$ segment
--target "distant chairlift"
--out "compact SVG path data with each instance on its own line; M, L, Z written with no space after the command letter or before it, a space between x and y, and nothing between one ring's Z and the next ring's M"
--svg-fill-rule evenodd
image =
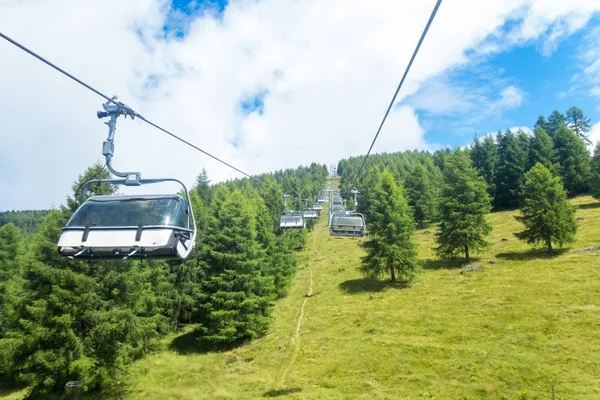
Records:
M299 211L287 210L287 198L291 196L284 194L284 209L285 211L281 213L279 225L281 229L301 229L305 228L305 220L303 212Z
M323 207L322 205L319 201L317 197L316 200L313 204L312 209L315 210L319 211L319 214L322 209L323 211Z
M364 215L356 212L357 203L356 196L358 190L354 189L350 192L354 194L354 199L355 209L349 212L337 212L334 208L330 226L330 232L331 236L361 237L364 236L366 229L366 224Z
M318 219L319 217L319 211L308 207L308 199L305 199L305 208L303 212L303 215L305 219Z
M319 205L323 203L328 203L329 199L322 193L324 192L320 192L317 197L317 200L316 200ZM322 210L322 207L321 208Z

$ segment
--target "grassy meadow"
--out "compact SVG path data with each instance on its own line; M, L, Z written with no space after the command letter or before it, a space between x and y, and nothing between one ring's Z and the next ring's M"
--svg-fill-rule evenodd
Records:
M329 237L325 212L309 237L307 248L299 254L299 269L287 297L276 303L271 331L264 337L228 351L202 353L197 351L190 329L163 341L159 350L136 363L128 377L123 376L124 391L109 397L129 399L249 399L271 397L300 399L600 399L600 251L578 251L600 244L600 204L589 196L572 200L579 208L577 242L551 256L516 239L513 234L522 227L514 218L516 211L491 213L494 230L490 238L491 246L471 263L482 268L476 271L461 271L460 263L440 262L433 254L435 228L431 227L415 233L424 270L410 287L362 280L356 269L363 254L357 239ZM21 399L23 392L5 394L1 399Z

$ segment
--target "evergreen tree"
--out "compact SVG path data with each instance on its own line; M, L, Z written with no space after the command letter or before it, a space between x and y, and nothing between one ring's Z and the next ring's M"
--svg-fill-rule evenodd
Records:
M530 147L531 143L531 139L529 135L524 131L520 129L519 129L516 134L517 140L519 144L520 147L526 156L529 152Z
M498 141L498 150L499 158L496 173L496 191L495 206L501 208L517 207L518 203L518 194L523 177L527 158L527 154L515 135L510 130L503 134L499 134L497 139Z
M576 135L583 139L586 144L591 144L591 142L587 136L587 132L589 131L591 123L590 119L585 117L582 110L580 108L573 106L567 110L566 117L567 124L570 129L574 131Z
M567 195L558 177L553 177L547 168L538 162L525 176L521 199L522 203L521 215L515 218L524 224L525 229L515 234L519 239L535 244L544 243L549 251L552 251L552 243L560 245L574 241L577 228L574 211L567 199Z
M485 180L488 187L488 194L493 198L495 195L496 190L495 177L495 172L497 161L497 154L496 145L493 138L488 135L480 142L478 138L471 150L471 157L473 165Z
M585 144L578 136L565 125L561 125L556 134L554 142L558 161L560 165L560 174L564 185L567 190L569 196L575 196L579 194L586 193L588 189L587 182L589 178L590 166L590 156Z
M12 222L0 227L0 339L4 334L8 324L14 323L18 316L16 309L20 295L22 284L22 280L20 274L20 267L18 258L21 254L22 250L22 238L19 230ZM2 365L0 366L0 373L4 373Z
M567 121L565 115L555 109L548 118L548 124L546 128L547 133L552 137L553 141L558 132L560 127L565 125Z
M454 257L464 253L466 262L470 262L470 255L473 250L481 249L487 245L485 238L491 231L491 226L487 219L487 215L490 210L490 202L485 181L471 165L471 161L463 150L457 149L454 154L446 159L446 166L444 172L444 185L442 191L440 213L440 223L439 230L436 235L437 246L436 250L439 256L443 258Z
M452 152L449 148L445 148L445 149L435 151L433 154L433 158L435 165L437 165L440 170L443 171L445 167L445 160Z
M589 185L592 194L596 199L600 199L600 142L598 142L595 148L594 155L591 162L591 169Z
M195 190L206 207L209 203L210 204L212 189L210 185L210 181L208 178L207 172L205 168L203 168L201 173L198 175L195 186Z
M365 214L367 213L371 206L371 200L372 194L371 189L375 187L382 172L382 170L377 166L373 166L366 171L366 175L361 184L361 188L365 188L368 190L361 190L357 196L357 200L359 204L358 209L359 212ZM332 207L331 203L328 207Z
M58 255L56 245L62 229L72 213L67 206L49 213L43 222L39 232L35 235L23 263L24 279L23 292L18 305L19 318L10 320L4 336L0 341L0 355L8 375L18 382L30 387L33 394L63 391L68 381L81 381L83 390L107 388L119 381L128 365L146 352L152 339L167 332L169 325L163 305L167 299L161 294L168 291L168 286L160 268L140 269L139 264L132 261L117 263L102 262L93 264L73 261ZM74 189L96 172L93 166L81 176ZM97 190L113 190L102 185L92 185L92 194ZM76 203L69 197L70 207Z
M257 337L265 332L269 323L270 304L274 294L273 278L264 274L265 267L261 262L265 258L257 237L255 208L245 200L239 190L230 191L221 185L215 192L208 232L206 239L206 249L203 255L204 280L200 306L200 341L210 345L218 345L237 342Z
M534 129L539 128L540 128L547 132L548 133L550 126L548 122L545 117L546 116L539 116L539 118L538 119L534 125Z
M420 227L424 226L425 221L432 220L434 217L436 206L436 195L429 179L429 175L424 165L420 163L416 163L412 168L405 181L406 191L406 195L408 202L414 213L414 218Z
M543 128L535 128L533 137L531 141L531 145L529 150L527 170L531 169L535 164L539 163L543 165L551 171L557 171L559 167L555 164L556 156L553 146L553 141Z
M418 270L418 265L416 249L412 239L415 229L412 213L390 171L386 169L381 175L377 185L373 188L372 201L368 212L369 224L369 240L362 244L368 254L363 259L359 269L366 277L373 279L390 272L391 281L409 282L413 280Z

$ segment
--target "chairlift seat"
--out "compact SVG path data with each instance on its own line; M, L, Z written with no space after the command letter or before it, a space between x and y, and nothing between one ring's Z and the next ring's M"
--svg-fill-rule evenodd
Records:
M161 195L111 195L93 196L86 200L72 216L62 231L58 244L58 254L79 259L90 259L97 260L122 258L127 257L145 259L185 259L194 246L194 232L190 225L190 212L188 203L178 194Z
M364 236L366 228L365 219L363 215L358 213L334 213L331 219L330 232L331 236L337 236L360 237Z
M281 229L301 229L305 227L305 223L304 216L302 212L293 212L289 213L285 213L281 214L280 219L280 223L279 225Z
M304 218L309 219L315 219L319 218L319 213L317 210L311 209L305 209L303 212L303 214Z
M338 212L343 212L345 211L345 207L342 205L338 204L334 204L332 208L332 211L333 213Z

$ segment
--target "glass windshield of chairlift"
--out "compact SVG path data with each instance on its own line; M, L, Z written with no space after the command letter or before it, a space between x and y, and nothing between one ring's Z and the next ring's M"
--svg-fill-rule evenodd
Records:
M348 216L342 215L343 216L334 217L333 222L332 220L332 225L338 226L342 226L358 228L364 228L364 221L362 217L356 215L352 216Z
M178 195L151 195L149 196L94 196L88 199L76 212L68 222L67 227L84 227L89 224L93 227L138 227L141 223L145 226L174 226L189 229L189 221L187 213L187 202Z

